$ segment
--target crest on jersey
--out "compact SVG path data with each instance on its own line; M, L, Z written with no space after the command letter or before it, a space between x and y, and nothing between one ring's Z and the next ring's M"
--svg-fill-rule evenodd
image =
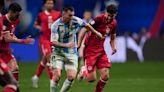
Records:
M92 66L88 66L89 67L87 68L90 72L92 70Z

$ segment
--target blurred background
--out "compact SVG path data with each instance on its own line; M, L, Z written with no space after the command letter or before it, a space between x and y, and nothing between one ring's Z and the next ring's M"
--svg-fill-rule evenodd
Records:
M118 39L117 44L118 52L115 56L110 56L110 51L108 47L109 46L105 46L106 49L109 57L111 57L113 63L114 62L125 62L128 60L140 60L138 61L142 62L145 60L164 60L163 54L164 52L164 18L164 0L117 0L116 2L118 5L118 14L116 18L118 22L117 33ZM23 11L21 17L21 22L16 32L17 37L22 38L24 38L30 35L36 39L36 41L34 45L21 45L13 44L12 47L14 51L15 58L19 61L26 62L30 62L39 61L40 58L38 46L38 38L41 33L39 31L35 30L33 25L39 11L41 11L43 4L42 0L6 0L6 5L5 9L7 9L10 3L14 2L18 2L23 8ZM102 12L104 12L105 6L109 4L114 2L116 0L56 0L55 9L59 10L60 11L61 10L63 5L70 5L74 6L75 10L75 15L81 18L83 18L83 14L85 10L90 10L93 15L92 18ZM5 11L4 9L4 13L5 15Z

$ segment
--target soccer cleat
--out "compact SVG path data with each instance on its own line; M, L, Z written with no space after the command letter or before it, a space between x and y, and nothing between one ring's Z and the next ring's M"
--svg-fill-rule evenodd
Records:
M38 88L38 81L39 79L35 76L33 77L32 78L32 87L34 88Z
M88 73L86 67L84 66L82 66L79 73L78 72L77 78L78 80L82 80L85 79Z

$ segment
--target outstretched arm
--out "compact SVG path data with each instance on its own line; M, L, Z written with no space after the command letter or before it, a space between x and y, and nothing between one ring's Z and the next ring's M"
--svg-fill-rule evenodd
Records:
M97 31L88 23L86 26L87 30L88 30L94 33L100 38L102 39L103 37L101 33Z
M3 35L4 40L7 42L15 43L26 44L33 44L34 43L34 39L32 38L27 37L26 39L19 39L13 34L12 34L8 31L2 33Z

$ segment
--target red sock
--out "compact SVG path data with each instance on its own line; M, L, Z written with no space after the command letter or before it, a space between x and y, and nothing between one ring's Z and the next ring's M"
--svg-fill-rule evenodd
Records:
M51 81L53 75L51 70L50 67L50 63L47 63L47 64L46 68L47 66L48 75Z
M5 86L2 92L16 92L17 87L13 85L9 85Z
M19 80L19 70L15 70L13 71L12 72L12 73L14 77L18 82Z
M98 82L96 87L95 92L102 92L103 89L106 83L106 81L104 81L100 78L99 82Z
M43 63L41 62L38 66L37 70L35 74L37 77L41 77L40 76L42 73L45 67Z

